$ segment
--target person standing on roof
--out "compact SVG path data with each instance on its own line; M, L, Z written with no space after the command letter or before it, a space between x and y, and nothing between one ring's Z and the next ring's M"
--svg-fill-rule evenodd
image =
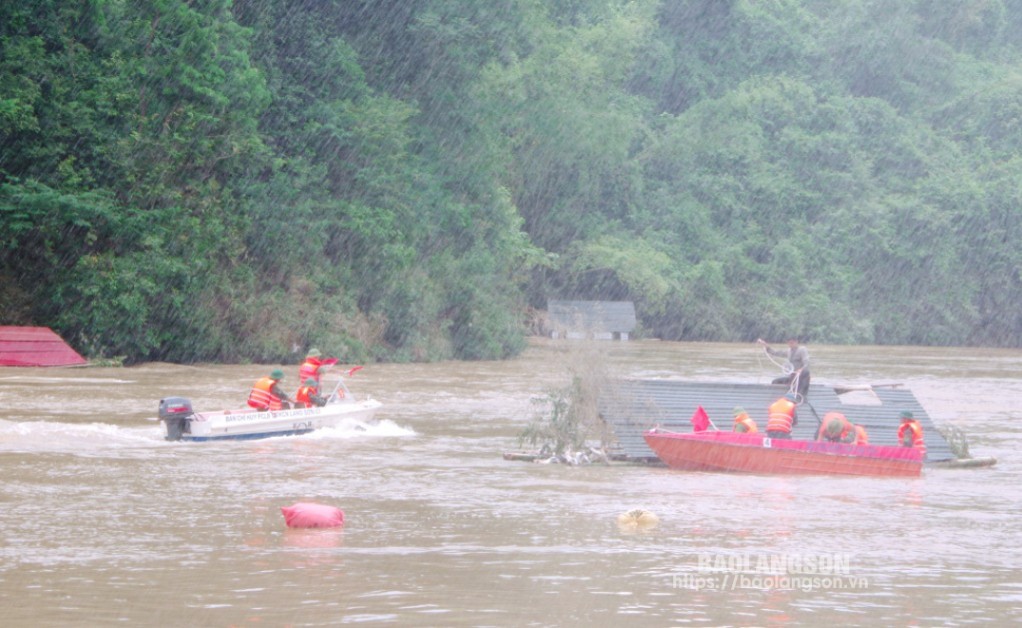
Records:
M755 422L742 407L735 407L733 411L734 421L733 431L737 433L758 433L758 428Z
M907 447L913 447L920 450L921 454L925 459L926 451L922 426L914 417L913 413L909 411L902 411L900 415L901 422L897 434L897 438L900 445Z
M811 377L809 368L810 360L808 349L800 343L796 336L792 336L787 339L788 350L772 349L769 344L761 338L756 340L769 355L784 357L786 361L786 366L790 366L791 372L773 380L772 384L785 384L791 386L793 381L797 382L793 390L800 396L801 400L805 400L807 395Z
M797 425L796 407L796 397L794 393L787 393L784 397L780 398L771 405L768 410L768 420L766 428L766 433L769 438L791 439L791 433L793 426Z
M291 400L279 385L284 378L284 372L280 369L275 369L266 377L261 378L254 384L247 402L249 406L261 411L274 411L291 408Z

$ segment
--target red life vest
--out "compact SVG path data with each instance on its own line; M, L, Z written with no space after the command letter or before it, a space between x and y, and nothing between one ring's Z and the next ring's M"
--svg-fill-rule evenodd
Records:
M313 378L317 383L317 387L320 383L321 377L320 367L324 362L318 358L312 357L307 357L300 367L299 372L299 382L304 384L308 378Z
M738 432L753 433L757 433L758 429L756 424L747 413L742 413L735 417L735 418L733 431ZM742 425L745 429L743 430L737 429Z
M314 394L318 391L317 388L310 386L303 386L298 389L296 396L296 405L299 407L309 408L314 406L309 396L310 394Z
M766 428L768 432L775 431L790 433L792 428L796 406L794 402L785 398L780 398L769 407L768 414L768 420Z
M903 421L899 428L897 435L899 444L906 446L911 446L920 450L921 454L925 457L926 453L926 448L923 435L923 430L918 421L914 420ZM903 442L906 431L911 431L912 445L907 445Z
M278 410L282 409L282 400L272 392L272 388L276 385L276 381L267 376L260 379L255 383L252 389L247 404L252 407L261 410Z

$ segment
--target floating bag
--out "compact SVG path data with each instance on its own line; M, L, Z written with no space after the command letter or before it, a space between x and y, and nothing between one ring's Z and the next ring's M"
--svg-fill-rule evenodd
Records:
M304 503L300 502L289 506L281 507L281 511L285 519L286 525L293 528L335 527L343 525L344 519L343 511L336 507L313 503Z

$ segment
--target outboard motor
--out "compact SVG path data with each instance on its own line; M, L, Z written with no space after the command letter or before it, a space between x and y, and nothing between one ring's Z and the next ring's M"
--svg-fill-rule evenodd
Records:
M183 433L189 432L188 423L194 414L190 400L185 398L177 397L171 397L160 400L159 417L161 421L165 422L167 434L166 440L173 441L181 440Z

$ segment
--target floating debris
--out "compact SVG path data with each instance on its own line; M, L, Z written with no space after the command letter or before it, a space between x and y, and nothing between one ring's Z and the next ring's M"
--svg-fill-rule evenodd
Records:
M618 515L617 522L620 528L625 531L643 529L650 529L656 527L659 523L659 519L657 515L646 509L636 508Z
M968 459L972 457L969 451L969 446L967 438L964 432L956 426L951 424L945 424L937 426L938 432L942 435L950 447L952 452L957 459Z
M531 461L543 464L567 464L573 466L580 466L596 464L608 465L610 461L609 457L605 451L601 448L595 447L589 447L583 450L554 452L545 446Z

